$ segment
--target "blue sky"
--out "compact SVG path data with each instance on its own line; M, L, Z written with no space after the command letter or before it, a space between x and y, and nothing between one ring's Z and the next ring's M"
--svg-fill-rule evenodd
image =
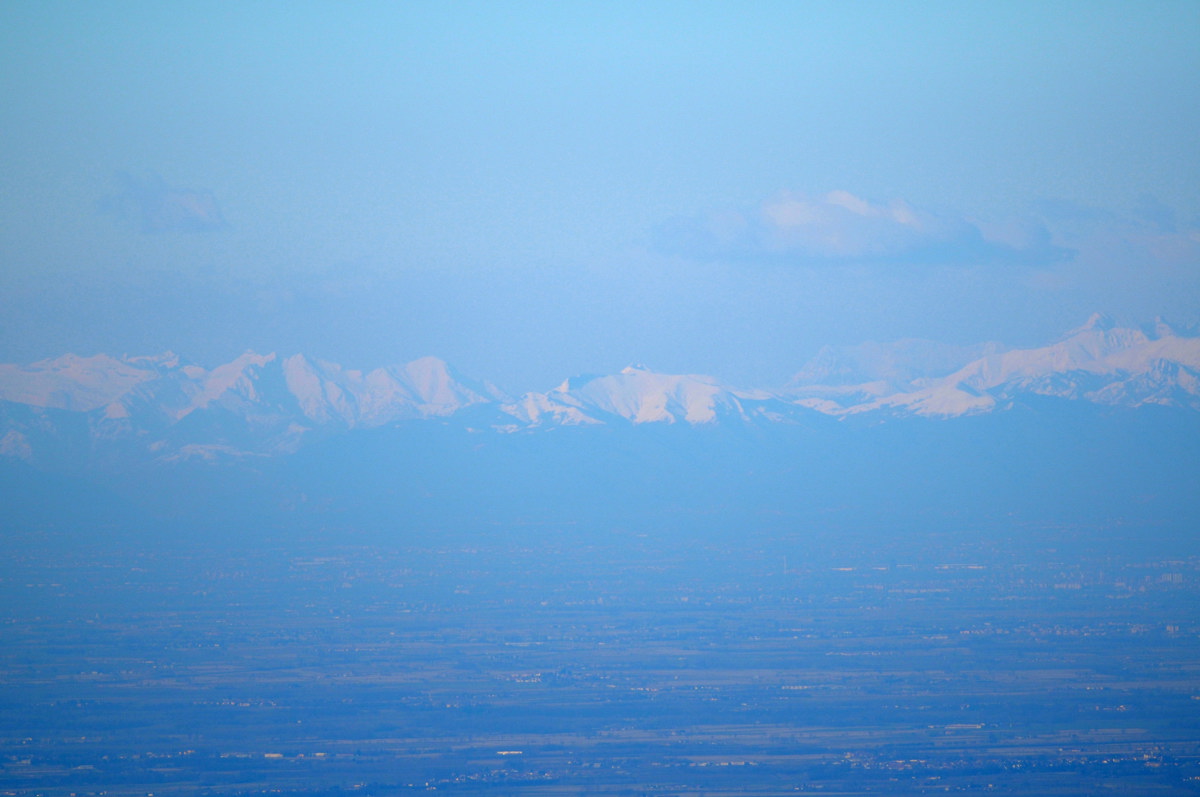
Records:
M1200 4L1195 3L488 3L7 3L0 11L0 360L25 362L62 353L175 351L210 366L248 349L304 352L363 368L434 354L514 391L545 389L570 373L613 371L634 360L664 371L712 373L739 384L779 385L823 344L912 337L1033 344L1062 333L1098 309L1134 323L1161 315L1190 324L1200 318Z

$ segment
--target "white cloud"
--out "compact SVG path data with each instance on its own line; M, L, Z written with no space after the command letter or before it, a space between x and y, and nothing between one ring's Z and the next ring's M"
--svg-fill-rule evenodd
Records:
M676 220L656 231L658 247L677 254L708 260L760 260L805 263L847 262L975 265L986 261L1040 263L1068 258L1069 252L1051 245L1048 234L1028 236L1019 244L987 237L979 226L961 217L948 216L917 208L900 199L885 204L875 203L842 189L817 197L786 191L767 199L752 211L722 211L697 218Z

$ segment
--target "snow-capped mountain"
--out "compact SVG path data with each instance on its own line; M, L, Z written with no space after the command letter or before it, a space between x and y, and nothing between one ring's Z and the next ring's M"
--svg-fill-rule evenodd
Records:
M736 419L743 422L760 419L774 420L796 409L764 390L736 390L709 376L661 374L638 364L629 366L612 375L571 377L548 393L530 393L500 408L523 426L602 424L617 419L636 424L665 423L710 424L725 419Z
M120 360L101 354L89 358L68 354L56 359L43 361L27 366L0 364L0 400L38 407L88 412L120 399L139 384L154 377L154 369L140 366L136 361L150 358L139 358Z
M885 364L883 368L861 370L867 381L848 385L844 379L830 380L828 384L813 383L814 377L839 371L811 364L801 371L784 392L798 403L834 415L884 411L939 417L951 417L1003 409L1023 395L1048 396L1114 406L1135 407L1149 404L1200 409L1200 338L1182 336L1159 319L1149 331L1118 327L1107 317L1097 314L1056 342L1039 348L1006 350L998 344L984 344L976 357L941 375L936 368L953 361L945 349L922 347L935 353L935 363L922 369L914 368L912 340L868 350L874 362ZM899 360L904 368L892 366Z
M853 346L824 347L791 380L788 387L795 390L814 385L849 387L870 384L882 384L893 390L911 389L918 382L947 375L977 359L1005 351L1003 344L991 343L962 346L921 339L903 339L890 343L868 342Z
M825 347L792 378L782 393L799 404L832 415L840 415L859 407L868 406L884 397L914 392L928 385L931 381L948 375L976 359L1005 351L1005 347L998 343L959 346L921 339L904 339L890 343L868 342L853 346Z
M295 355L282 362L282 368L288 390L296 399L306 419L315 423L340 422L349 427L372 427L399 420L448 416L468 406L505 400L507 396L490 384L473 382L456 373L444 362L434 357L425 357L403 365L377 369L367 372L345 369L333 363L311 361L302 355Z
M509 398L493 386L462 378L442 361L432 357L364 373L297 355L285 358L248 352L209 371L169 353L153 357L65 356L24 366L0 365L0 405L6 408L0 440L1 451L26 458L33 448L30 435L41 438L69 418L84 425L91 442L140 447L169 457L291 452L314 433L380 426L401 420L445 417L474 405L499 403Z
M528 393L515 400L488 383L469 380L435 357L365 372L297 355L288 357L250 352L209 370L170 353L151 357L65 356L24 366L0 364L0 455L35 460L42 456L97 455L113 452L167 459L277 454L295 451L309 441L345 431L432 419L469 428L509 433L565 426L672 424L696 426L797 423L820 416L907 415L946 418L1005 410L1025 397L1040 396L1117 407L1165 406L1200 411L1200 337L1185 335L1160 321L1145 329L1122 328L1100 315L1050 345L1028 349L1009 349L997 343L958 347L919 339L821 350L782 390L738 389L710 376L663 374L635 364L615 374L572 377L546 393Z

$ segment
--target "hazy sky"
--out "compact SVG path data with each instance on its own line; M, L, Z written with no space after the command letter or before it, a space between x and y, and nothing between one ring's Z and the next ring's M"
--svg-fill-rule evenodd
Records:
M7 3L0 15L0 360L25 362L66 352L151 353L169 348L210 367L245 350L307 353L360 368L434 354L514 392L548 388L571 373L613 371L634 360L663 371L711 373L741 385L779 385L823 344L916 337L1029 344L1053 338L1100 309L1127 321L1200 321L1200 2L714 3Z

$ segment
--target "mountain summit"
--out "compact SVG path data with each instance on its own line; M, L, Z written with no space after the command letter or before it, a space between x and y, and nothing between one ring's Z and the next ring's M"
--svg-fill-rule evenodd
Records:
M903 378L887 379L885 373L865 371L866 380L858 384L816 384L802 380L816 369L801 372L785 392L798 402L835 415L882 411L941 417L951 417L1003 409L1025 395L1045 396L1114 406L1137 407L1149 404L1200 409L1200 338L1178 336L1167 324L1157 324L1153 335L1141 330L1118 327L1107 317L1097 314L1053 344L1031 349L1005 349L996 343L964 348L944 348L924 340L915 348L911 340L889 345L870 344L881 351L875 359L888 363L899 360L905 363ZM970 351L977 355L945 374L936 372ZM926 362L906 356L917 347L932 354Z
M530 393L502 409L526 426L597 424L617 420L636 424L657 423L711 424L725 418L734 418L744 421L759 413L758 404L774 399L768 392L736 390L709 376L660 374L640 365L630 365L614 375L572 378L548 393Z

